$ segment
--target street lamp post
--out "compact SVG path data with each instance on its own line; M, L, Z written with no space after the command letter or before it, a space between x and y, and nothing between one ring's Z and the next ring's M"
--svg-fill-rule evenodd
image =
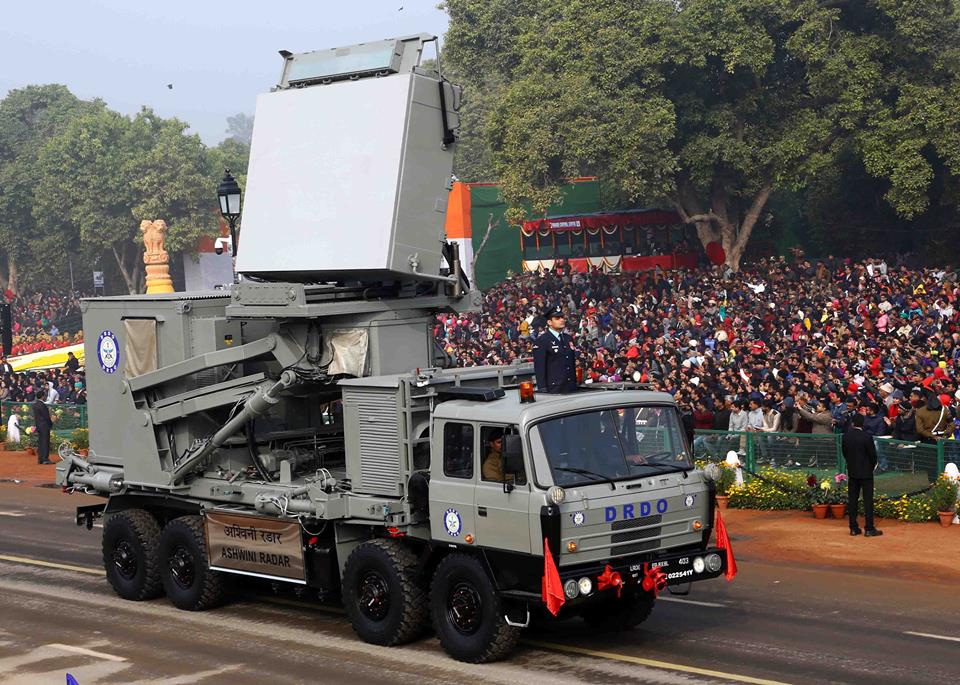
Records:
M232 262L234 275L236 279L236 257L238 250L238 239L236 233L236 223L241 213L241 190L237 182L231 174L229 169L225 169L225 174L218 187L218 197L222 216L229 224L231 239Z

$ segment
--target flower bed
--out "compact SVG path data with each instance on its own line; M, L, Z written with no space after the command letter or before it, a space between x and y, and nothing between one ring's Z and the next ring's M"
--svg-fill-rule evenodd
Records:
M798 471L787 471L768 467L760 470L755 478L747 473L743 485L720 483L730 497L729 506L733 508L763 510L810 510L813 504L844 504L847 500L847 480L844 473L824 478ZM944 476L942 476L925 491L895 498L875 497L875 515L879 518L888 518L911 522L937 521L939 511L946 511L956 499L957 485ZM861 515L863 508L862 500L859 505ZM722 467L725 475L729 467Z
M764 510L788 510L792 509L805 510L810 509L811 495L806 482L806 475L802 473L781 471L776 469L764 468L759 471L760 478L747 478L742 486L733 485L729 488L730 502L729 506L736 508Z

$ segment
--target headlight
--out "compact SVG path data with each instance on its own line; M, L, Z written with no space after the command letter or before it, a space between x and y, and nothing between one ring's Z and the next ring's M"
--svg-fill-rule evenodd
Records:
M565 491L562 487L554 486L549 489L547 494L549 499L555 504L559 505L565 501Z
M707 555L705 560L707 568L712 572L716 572L719 571L722 565L722 561L721 556L715 553L712 553Z
M706 465L703 470L704 476L707 480L715 482L719 481L722 475L720 467L716 463L711 463Z
M693 561L693 568L695 572L699 574L703 572L705 568L705 560L701 557L696 557Z
M592 581L587 577L582 577L577 583L580 594L587 595L591 593L592 589Z
M565 596L569 599L573 599L577 597L578 593L578 585L577 581L573 579L568 579L564 584L564 590Z

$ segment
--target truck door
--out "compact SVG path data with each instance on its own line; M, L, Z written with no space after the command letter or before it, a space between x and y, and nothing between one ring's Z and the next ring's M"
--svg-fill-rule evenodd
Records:
M434 454L440 457L431 460L430 504L430 522L432 538L437 541L446 541L453 544L466 544L463 539L468 535L476 538L474 496L476 469L476 433L473 424L453 421L438 421L437 429L434 433Z
M502 426L482 426L480 432L480 471L476 487L476 544L486 547L526 553L530 553L530 517L529 513L530 491L525 472L507 480L506 489L502 468L502 438L505 432L516 432L516 427Z

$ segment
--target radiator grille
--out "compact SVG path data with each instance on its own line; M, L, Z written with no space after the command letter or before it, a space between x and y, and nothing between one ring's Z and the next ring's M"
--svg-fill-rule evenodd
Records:
M658 548L662 528L658 524L662 524L662 515L658 514L649 516L612 522L611 527L613 531L611 538L611 544L633 541L639 541L633 544L618 546L613 548L613 553L618 555L629 554L652 550ZM654 526L656 527L637 530L645 526Z
M638 518L615 521L611 525L612 531L619 531L662 523L662 514L654 515Z
M396 392L368 392L349 397L346 401L355 403L359 425L358 432L361 460L360 483L354 483L354 490L361 492L383 494L399 494L400 468L400 443L399 422Z

